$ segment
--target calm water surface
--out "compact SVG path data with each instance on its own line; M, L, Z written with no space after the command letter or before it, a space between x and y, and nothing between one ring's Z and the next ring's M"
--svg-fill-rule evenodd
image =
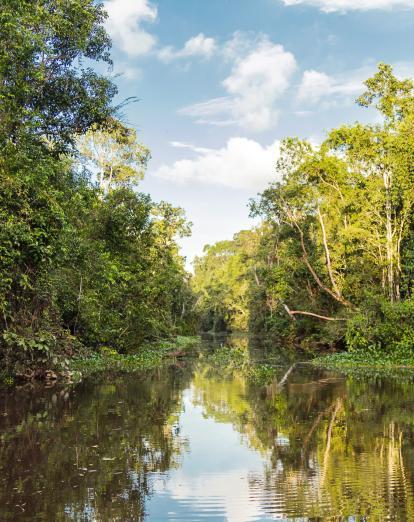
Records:
M118 377L100 376L74 386L0 391L0 521L167 521L199 521L342 520L414 520L414 378L356 378L314 369L305 364L296 366L282 387L278 384L289 366L280 362L274 381L265 386L246 378L242 372L213 367L206 361L207 346L197 356L177 363L166 369ZM256 350L251 359L266 357Z

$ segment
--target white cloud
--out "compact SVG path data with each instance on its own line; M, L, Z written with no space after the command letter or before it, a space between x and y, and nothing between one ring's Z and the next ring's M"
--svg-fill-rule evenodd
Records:
M216 52L217 48L216 42L214 38L203 36L205 34L201 33L191 38L187 41L182 49L176 51L172 46L164 47L157 53L160 60L168 63L176 59L195 57L202 57L208 59Z
M333 78L324 73L313 70L309 70L304 72L297 96L299 102L317 103L321 98L328 95L332 89L334 81Z
M216 115L219 116L226 115L229 117L237 107L237 102L231 97L228 96L224 97L214 98L203 102L197 103L179 110L179 114L183 114L192 117L197 118L197 123L206 123L220 126L237 125L238 123L237 119L213 120L212 116Z
M339 98L354 98L361 92L363 87L362 82L366 77L363 72L359 70L355 71L343 78L335 78L324 73L313 70L308 70L304 72L301 83L299 87L297 97L298 101L310 104L315 104L320 102L331 103Z
M136 56L145 54L152 50L156 42L155 37L143 29L140 25L144 22L155 22L157 18L157 8L147 0L108 0L104 3L104 7L108 14L108 18L106 22L106 28L115 45L130 56Z
M242 189L251 189L262 190L275 176L274 168L279 152L279 142L277 141L270 146L264 147L257 142L246 138L234 137L229 140L225 147L218 149L206 149L179 142L172 142L173 146L191 149L197 156L193 159L182 159L175 162L171 165L163 165L155 172L155 176L176 182L196 181Z
M200 33L187 41L182 49L176 50L171 45L156 50L156 38L142 27L143 22L152 23L157 20L157 7L148 0L105 0L104 7L108 14L106 28L115 45L130 56L137 56L146 54L154 50L158 58L162 61L167 63L177 59L195 57L211 58L218 48L215 39Z
M235 31L231 39L224 43L221 50L221 54L225 60L232 62L236 60L240 60L241 57L246 56L255 49L262 40L266 39L266 35L261 33L259 34L252 32Z
M309 5L320 8L323 12L329 12L355 10L366 11L364 10L382 9L389 10L393 8L414 8L414 0L283 0L284 4L288 6L298 5L300 4Z
M206 153L210 153L214 151L214 149L207 148L203 147L198 147L188 143L177 141L174 141L170 142L170 145L176 148L182 148L192 150L193 152L202 153L202 154Z
M234 39L224 46L223 54L226 58L233 56L235 63L230 75L222 83L228 95L180 109L180 113L197 118L199 123L208 123L216 125L237 125L252 131L261 131L271 128L276 124L279 112L276 106L276 102L286 91L289 86L291 77L297 66L295 58L292 53L286 51L282 45L272 43L267 37L262 36L253 44L242 40L239 33L236 43ZM241 50L245 53L241 56L236 54Z
M372 66L365 66L334 76L314 70L308 70L303 73L302 79L297 92L297 100L300 104L311 105L322 104L323 107L327 108L337 104L352 103L364 90L364 81L376 73L376 68L373 64ZM394 65L394 74L400 78L412 78L414 74L414 64L409 62L399 62Z

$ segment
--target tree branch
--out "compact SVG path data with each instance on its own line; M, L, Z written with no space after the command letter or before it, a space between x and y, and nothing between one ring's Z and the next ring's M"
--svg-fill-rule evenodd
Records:
M337 318L325 316L318 314L310 312L304 311L294 310L290 310L286 304L282 304L287 312L292 319L292 320L296 320L295 315L302 315L314 317L322 320L331 321L347 321L347 319L345 318Z

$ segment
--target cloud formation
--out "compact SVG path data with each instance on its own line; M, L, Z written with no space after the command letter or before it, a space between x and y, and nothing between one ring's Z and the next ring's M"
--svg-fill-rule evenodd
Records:
M339 103L353 103L358 96L365 90L364 81L375 74L377 70L376 65L371 65L358 68L336 75L329 75L324 72L313 70L306 70L303 74L301 81L296 94L296 99L299 104L307 107L318 104L321 108L328 108ZM408 62L398 62L393 65L394 74L401 79L414 77L414 63Z
M254 44L240 41L240 35L237 35L237 42L231 41L223 48L223 57L233 57L235 63L230 74L222 83L228 95L182 108L179 113L196 118L199 123L207 123L215 125L235 125L251 131L263 131L272 127L276 124L279 112L276 103L289 87L291 78L297 67L296 61L293 54L285 50L283 46L272 42L266 36L261 36ZM237 54L241 49L244 54Z
M171 46L163 47L158 53L158 57L161 61L168 62L178 59L193 57L200 57L208 59L216 52L217 48L216 42L214 38L208 37L201 33L191 38L187 41L182 49L176 50Z
M157 177L176 182L191 182L195 181L242 189L249 189L262 190L275 176L274 168L279 152L279 141L274 142L271 146L264 147L255 141L246 138L234 137L229 140L224 148L216 149L206 149L179 142L173 142L172 146L189 149L196 154L194 159L182 159L175 162L171 165L163 165L154 173Z
M363 81L367 76L360 70L354 71L343 78L337 78L330 76L323 72L319 72L315 70L306 70L303 74L301 82L298 89L297 96L298 102L311 105L316 104L322 101L329 104L335 103L338 99L351 98L355 98L363 89Z
M414 8L414 0L282 0L284 4L288 6L300 5L308 5L320 8L323 12L343 12L351 10L357 10L362 11L378 9L389 10L395 8L411 9Z
M151 4L150 0L105 0L104 7L108 14L106 28L116 47L132 57L147 54L153 52L161 62L168 63L179 59L197 57L208 59L217 51L217 45L214 38L208 37L201 33L187 40L182 49L176 49L172 46L158 47L156 37L141 27L145 23L152 23L156 21L158 15L156 6Z
M108 0L104 3L104 7L108 14L108 17L105 25L108 33L117 47L130 56L137 56L146 54L152 50L156 43L156 38L142 28L142 23L147 22L152 23L156 21L157 17L157 8L147 0Z

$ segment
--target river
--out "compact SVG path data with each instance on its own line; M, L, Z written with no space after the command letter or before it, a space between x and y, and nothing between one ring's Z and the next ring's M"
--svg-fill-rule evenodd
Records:
M251 352L251 365L260 360L276 366L275 378L266 383L251 378L243 371L212 364L208 356L218 343L204 342L194 356L179 360L162 369L121 375L102 375L89 378L77 385L27 386L0 392L0 521L47 521L228 521L232 522L286 520L414 520L414 378L409 375L398 378L361 375L357 377L314 368L308 364L297 364L281 386L280 382L291 363L257 348ZM246 341L232 341L247 351Z

